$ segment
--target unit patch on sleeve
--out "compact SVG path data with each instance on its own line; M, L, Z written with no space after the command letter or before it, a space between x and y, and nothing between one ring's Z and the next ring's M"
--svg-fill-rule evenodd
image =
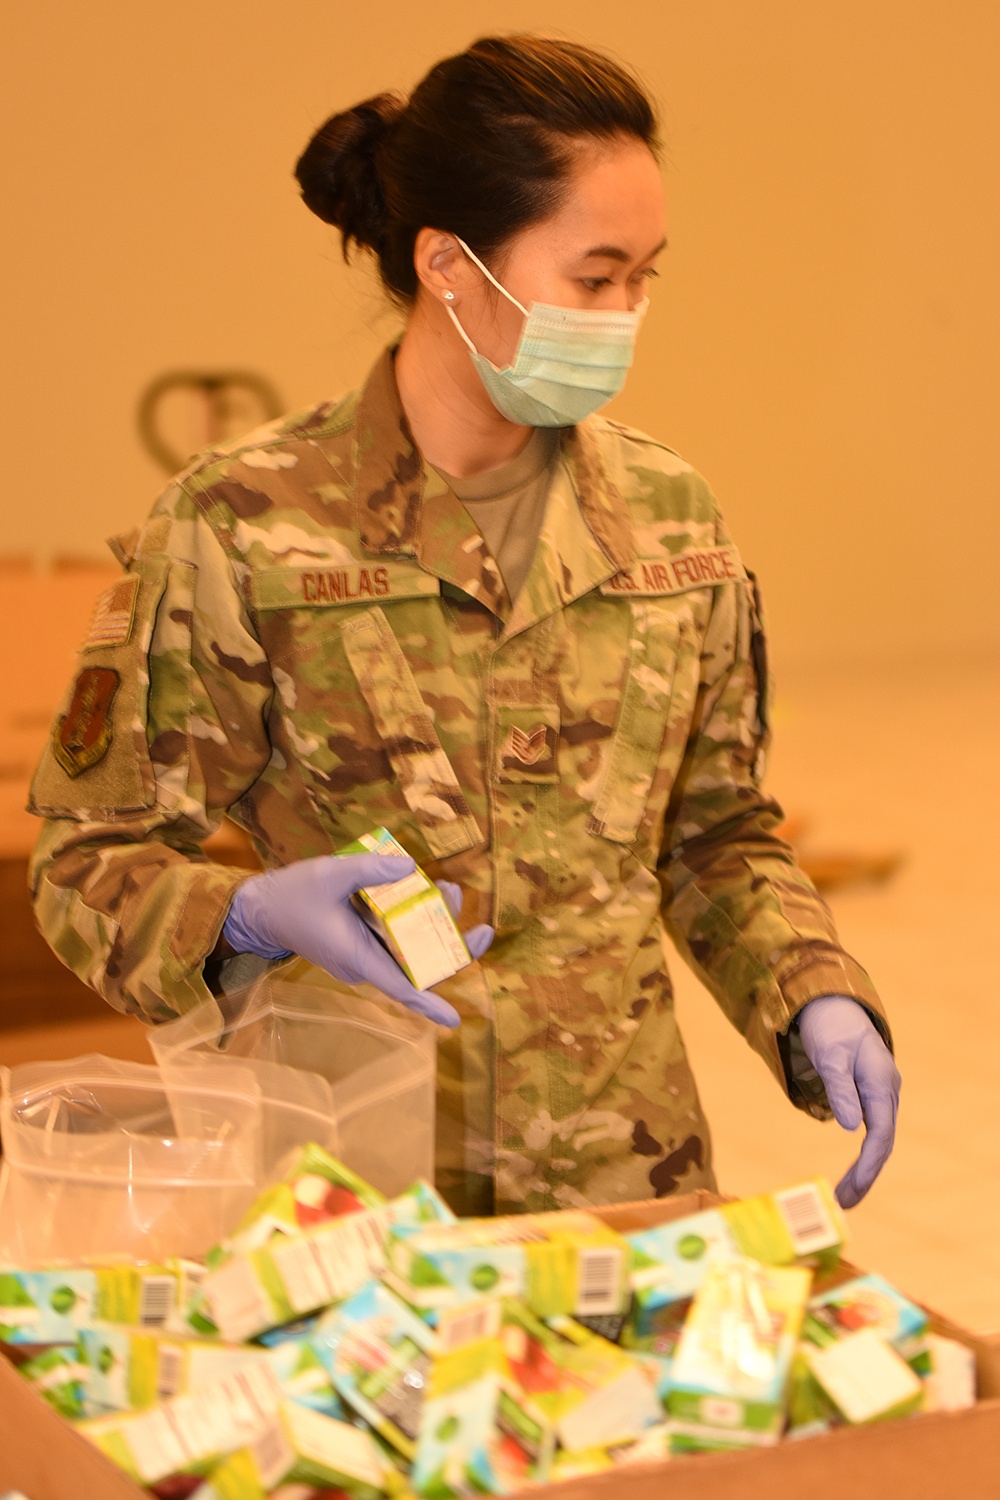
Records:
M114 583L99 596L94 609L87 636L81 649L85 651L125 644L128 640L132 630L139 579L138 575L131 575Z
M602 594L626 594L648 596L670 595L745 579L746 573L735 548L728 545L714 548L690 549L675 555L664 554L654 559L640 559L629 569L621 571L599 586Z
M110 709L120 684L119 672L104 666L83 669L77 676L69 709L53 731L52 747L55 758L68 777L75 777L99 763L112 743Z

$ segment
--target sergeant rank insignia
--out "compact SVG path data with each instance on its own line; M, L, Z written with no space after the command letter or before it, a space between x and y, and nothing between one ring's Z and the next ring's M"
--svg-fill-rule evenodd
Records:
M107 752L112 740L112 731L109 719L111 706L120 684L119 672L106 667L92 667L82 670L77 677L69 710L54 729L52 746L55 759L70 778L75 777L99 763Z

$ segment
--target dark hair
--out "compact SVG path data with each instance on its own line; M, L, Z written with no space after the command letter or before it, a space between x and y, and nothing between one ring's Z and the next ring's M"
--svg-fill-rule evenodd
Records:
M595 50L566 41L520 35L480 39L462 54L440 61L417 87L408 102L399 95L384 93L330 118L312 137L295 168L306 206L341 231L345 259L353 243L374 251L385 288L399 303L410 303L418 289L413 257L416 233L425 226L454 232L486 259L520 230L554 212L573 159L573 145L582 138L634 137L657 151L656 121L652 105L637 80L623 67Z

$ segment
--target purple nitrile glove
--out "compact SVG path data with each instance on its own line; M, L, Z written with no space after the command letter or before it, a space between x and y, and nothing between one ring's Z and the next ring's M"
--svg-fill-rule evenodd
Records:
M833 1116L842 1127L853 1132L864 1122L867 1131L858 1158L837 1185L836 1196L843 1209L854 1207L867 1193L893 1149L901 1078L892 1056L861 1003L844 996L825 995L808 1002L797 1017L802 1046L825 1087Z
M430 991L418 991L354 909L350 897L361 888L396 881L413 872L416 863L409 856L367 854L313 857L250 878L237 888L222 934L235 951L253 953L266 958L282 958L294 952L348 984L368 983L429 1019L452 1028L460 1021L455 1009ZM483 924L462 935L474 959L480 957L492 941L493 929ZM441 883L445 898L456 917L461 905L461 890L450 883Z

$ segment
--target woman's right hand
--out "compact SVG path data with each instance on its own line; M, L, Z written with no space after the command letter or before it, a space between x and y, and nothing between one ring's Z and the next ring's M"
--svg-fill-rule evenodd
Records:
M409 856L366 854L314 857L249 878L238 888L221 934L236 952L250 952L266 958L283 958L294 952L348 984L369 983L409 1008L444 1026L457 1027L460 1018L453 1007L430 991L418 991L351 905L351 896L362 888L396 881L413 872L416 863ZM474 959L480 957L492 941L493 930L481 925L462 935ZM442 889L454 914L461 895L456 886Z

